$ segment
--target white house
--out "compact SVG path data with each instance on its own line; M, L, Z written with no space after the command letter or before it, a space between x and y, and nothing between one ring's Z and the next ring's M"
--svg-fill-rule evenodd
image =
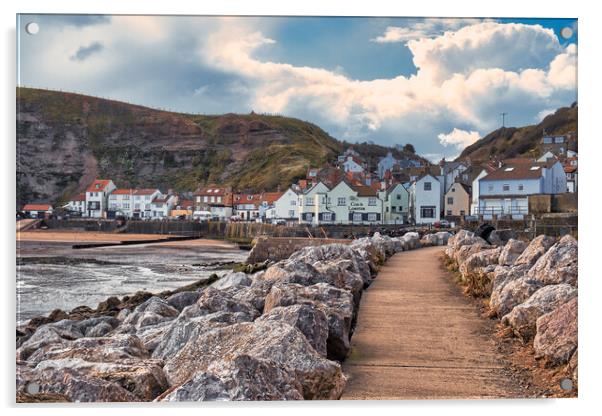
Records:
M443 176L443 180L442 184L444 185L442 189L443 193L444 194L448 192L452 184L456 182L456 180L460 175L463 172L468 168L467 164L460 162L448 162L442 161L440 166L441 172L441 176Z
M488 172L484 167L479 174L475 178L472 183L472 189L471 202L470 211L472 215L477 215L479 208L479 197L480 193L479 190L479 182L483 177L487 176Z
M478 182L479 202L478 213L488 218L495 214L509 215L514 218L521 218L528 213L528 195L545 194L557 194L566 192L567 188L566 177L562 164L557 160L550 159L545 162L538 162L527 159L515 159L504 162L500 168L481 178Z
M412 184L410 188L410 209L413 216L413 219L416 224L431 224L440 220L441 206L441 185L438 179L434 176L429 174L425 174L416 179Z
M327 195L330 190L324 183L320 181L299 195L299 202L298 206L299 210L299 223L308 223L319 224L322 214L327 213L326 218L329 212L326 208L327 200Z
M148 218L152 217L152 212L151 205L153 200L158 197L162 196L161 190L155 189L136 189L133 194L132 218Z
M106 212L108 205L108 197L111 192L116 189L116 187L112 180L96 179L86 190L86 212L88 217L99 218L103 218L106 216Z
M405 187L399 183L391 185L388 189L379 192L379 197L383 202L383 223L388 224L402 224L407 222L409 218L409 193Z
M133 194L135 190L127 188L119 188L121 189L116 189L109 195L108 200L108 210L115 211L116 215L122 215L126 217L131 218L132 216L133 202Z
M178 201L178 197L174 195L161 195L155 197L151 202L151 217L159 219L169 217L171 210L176 206Z
M85 215L86 211L86 193L81 193L71 198L66 205L62 206L68 210L81 213L81 215Z
M377 192L368 186L357 186L349 184L346 180L342 180L327 193L325 208L321 214L320 223L364 224L380 223L382 220L382 215L383 207L382 202L378 197Z
M345 160L341 165L344 171L347 172L354 172L358 173L364 171L364 168L362 163L360 159L354 156L348 155Z
M282 219L287 220L299 220L299 195L292 188L288 188L274 203L273 210L271 212L266 212L266 218L278 220Z

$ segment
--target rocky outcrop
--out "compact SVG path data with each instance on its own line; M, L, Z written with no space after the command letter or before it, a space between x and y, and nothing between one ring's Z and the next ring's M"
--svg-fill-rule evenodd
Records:
M555 239L552 237L544 235L540 235L533 239L520 255L515 261L514 264L515 266L524 265L530 267L555 243Z
M536 322L536 333L533 346L536 354L536 358L541 359L549 366L553 366L567 363L577 348L578 334L578 298L574 297L569 301L550 312L539 317Z
M518 336L525 340L530 340L535 334L537 319L541 316L552 311L556 308L577 295L577 290L570 285L566 284L545 286L538 290L524 302L513 308L511 312L502 317L502 323L511 327Z
M578 261L578 252L577 241L569 235L565 236L540 257L529 272L529 276L545 285L567 283L573 286L577 287Z
M503 266L512 266L516 260L524 251L527 246L525 242L518 240L510 239L503 247L499 257L498 263Z
M286 369L298 382L301 387L303 399L335 399L339 397L345 384L345 380L339 364L321 357L297 328L280 321L266 322L268 321L237 324L209 331L190 341L173 357L167 360L164 369L171 386L182 386L202 372L210 372L210 366L219 361L231 362L242 356L247 356L270 363L270 366Z
M462 230L448 240L446 265L452 269L460 272L466 292L477 296L485 292L482 287L489 282L491 287L489 299L490 316L500 317L502 324L509 326L515 335L526 341L532 341L537 357L550 367L569 363L573 378L576 382L576 358L573 366L570 362L576 357L577 344L577 294L578 254L577 241L571 236L564 236L558 241L554 238L542 234L528 243L509 238L505 244L496 249L485 245L470 232Z
M22 336L17 351L17 393L20 400L102 401L263 400L337 399L346 384L339 362L349 353L349 344L362 293L375 276L379 266L391 255L403 248L399 240L376 234L350 243L307 247L262 271L254 273L231 273L173 291L155 295L142 291L130 297L106 299L96 310L81 307L74 313L56 312L50 317L27 327L30 333ZM407 242L405 249L419 246L417 233L408 233L400 239ZM40 384L40 393L32 394L26 390L29 382Z

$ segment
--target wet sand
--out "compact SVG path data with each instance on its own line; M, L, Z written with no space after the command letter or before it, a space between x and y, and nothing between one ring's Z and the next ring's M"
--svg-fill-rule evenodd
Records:
M108 243L126 241L139 241L163 239L167 239L175 235L155 234L128 234L79 231L33 230L29 231L17 232L17 241L40 242L54 242L77 243Z

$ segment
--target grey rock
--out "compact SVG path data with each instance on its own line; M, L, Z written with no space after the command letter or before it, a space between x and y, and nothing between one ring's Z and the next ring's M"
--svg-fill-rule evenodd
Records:
M526 265L530 267L534 265L541 255L542 255L555 243L555 239L552 237L544 235L539 235L531 241L520 256L515 260L514 265Z
M518 240L510 239L504 246L500 254L499 259L499 264L505 266L512 266L516 260L524 251L527 246L525 242Z
M197 301L201 293L197 291L183 291L185 292L180 292L172 295L167 298L166 301L170 306L181 312L184 308L193 304Z
M543 360L547 366L554 366L567 363L573 354L577 350L578 340L578 299L576 296L552 311L539 317L536 322L536 333L533 344L537 358Z
M533 279L541 282L545 285L553 284L566 283L576 287L578 282L578 249L577 242L572 236L567 235L547 250L547 252L540 257L528 273Z

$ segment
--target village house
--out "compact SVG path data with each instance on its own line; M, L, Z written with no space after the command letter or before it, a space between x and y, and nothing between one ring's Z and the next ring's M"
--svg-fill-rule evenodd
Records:
M244 221L255 221L260 218L259 213L259 208L261 204L261 194L256 194L238 193L234 194L233 201L233 214L239 217Z
M161 219L169 217L171 212L173 208L177 204L178 198L176 195L161 195L155 197L151 202L151 217L155 219Z
M126 188L115 189L108 197L108 210L114 211L116 216L124 216L128 218L132 218L133 202L133 197L134 189Z
M273 209L269 215L266 213L267 219L271 221L284 220L286 221L299 220L299 207L298 209L299 198L298 193L291 187L284 192L279 198L274 201Z
M440 221L441 205L441 185L439 180L434 176L430 174L424 174L413 181L409 189L410 193L410 210L414 224L431 224Z
M210 212L215 217L222 219L229 219L233 214L233 206L234 200L232 190L230 187L222 187L210 186L200 188L194 193L195 203L195 211L203 211Z
M445 203L444 207L445 217L461 217L470 214L471 196L471 187L461 182L454 182L445 195Z
M318 182L317 184L299 194L299 202L298 206L299 210L299 223L309 223L318 224L324 213L326 213L327 219L330 213L331 212L326 209L327 195L330 189L322 182Z
M576 151L576 135L572 132L564 135L557 135L553 136L544 134L541 140L540 145L541 154L545 154L546 152L550 152L558 156L567 156L567 152L570 150L572 151Z
M380 179L384 178L387 171L392 172L396 171L399 172L405 169L412 167L420 167L420 162L412 159L396 159L392 154L392 152L388 152L386 156L381 157L377 165L377 174Z
M156 198L162 196L161 190L150 188L152 189L138 189L134 190L133 197L133 207L131 215L132 218L152 218L151 207L152 201Z
M439 164L441 172L440 174L443 178L442 187L444 195L456 181L459 176L469 167L465 162L448 162L442 159Z
M388 224L400 224L407 223L409 218L409 193L405 187L400 183L393 183L385 190L379 191L379 197L382 201L383 209L383 216L382 214L383 223Z
M327 192L324 207L318 219L319 223L365 224L380 223L382 219L382 202L378 197L377 192L369 186L361 185L355 185L343 180L338 183L334 188Z
M86 212L88 217L99 218L103 218L106 216L106 212L108 205L108 197L116 188L116 187L112 180L98 179L91 183L86 190Z
M263 222L264 220L272 219L275 214L274 206L275 208L275 202L285 193L281 192L263 192L260 198L259 215ZM268 218L268 210L269 214L270 218Z
M45 218L53 213L53 207L49 204L27 204L23 206L22 211L27 215L32 218Z
M529 159L510 159L502 162L500 167L478 180L479 194L479 204L477 213L489 218L493 215L508 215L514 218L520 218L529 213L528 206L528 195L545 194L554 194L565 193L567 189L566 176L562 165L557 159L550 159L545 162L539 162Z
M77 212L81 214L81 215L85 215L86 211L86 193L80 193L69 200L67 204L62 207L66 209L71 212Z
M190 199L186 199L178 197L176 204L170 212L169 215L172 218L180 218L191 219L193 214L194 208L194 200Z
M364 172L365 168L365 163L357 156L348 155L344 161L340 165L344 172Z
M578 164L577 157L567 157L563 166L566 175L567 185L567 192L574 193L578 192Z
M476 176L475 175L471 183L471 194L470 215L477 215L479 210L479 198L480 192L479 181L484 177L495 170L492 166L485 166L480 168L480 170Z

